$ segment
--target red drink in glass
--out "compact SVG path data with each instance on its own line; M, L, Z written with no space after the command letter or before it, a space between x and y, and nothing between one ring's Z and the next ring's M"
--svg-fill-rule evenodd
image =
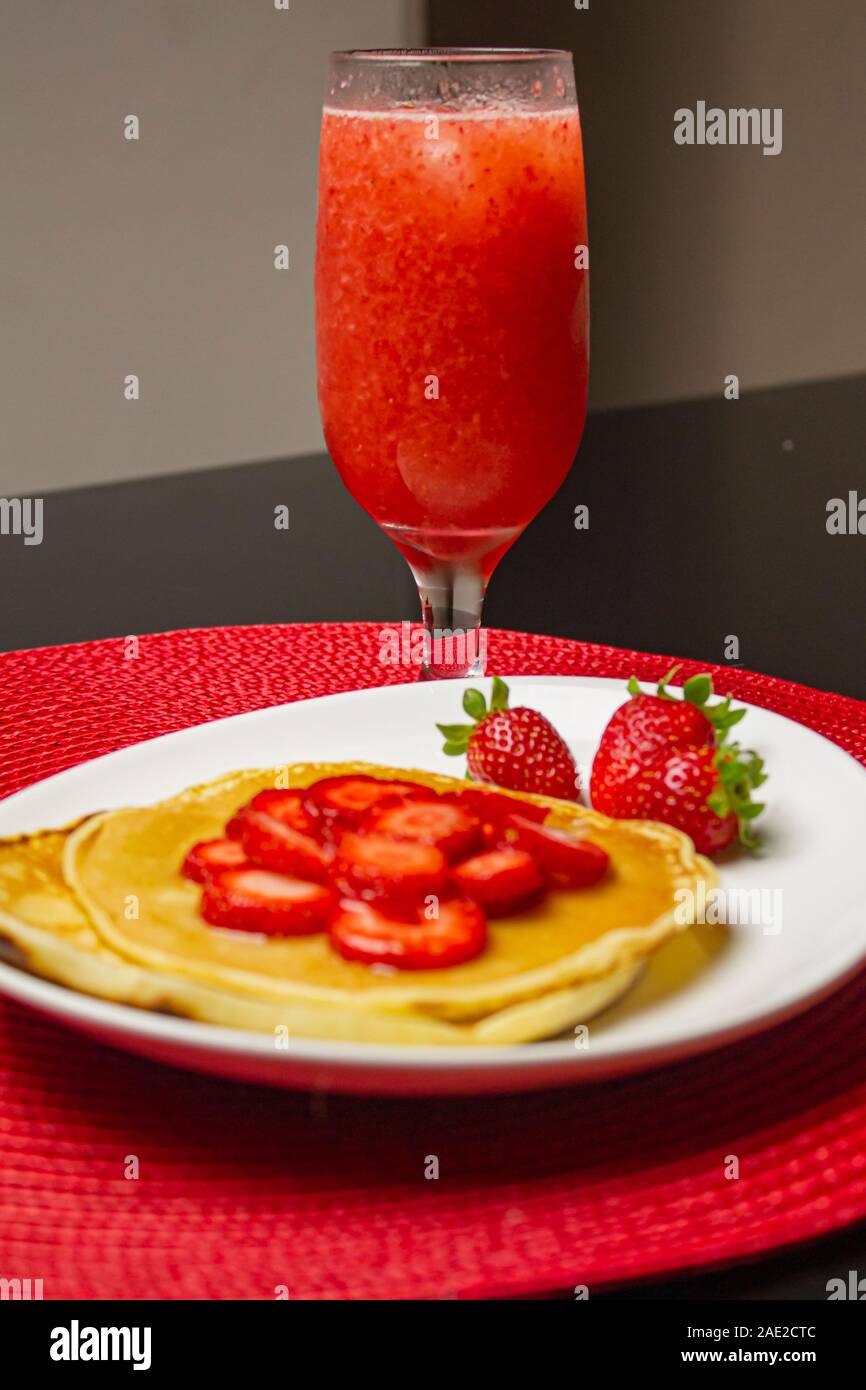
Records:
M438 77L434 93L409 104L393 81L352 109L353 87L325 107L321 137L316 285L319 393L326 443L348 490L400 546L418 580L428 625L477 625L486 581L500 557L561 484L577 452L586 413L588 369L588 286L584 181L581 134L568 54L488 55L476 50L451 59L420 54L404 81L424 87L427 68ZM361 80L389 55L335 55L358 63ZM437 100L448 64L447 100Z

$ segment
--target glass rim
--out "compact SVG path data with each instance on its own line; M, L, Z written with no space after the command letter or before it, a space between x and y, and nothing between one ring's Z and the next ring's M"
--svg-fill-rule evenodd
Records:
M441 48L432 47L428 48L405 48L358 50L336 50L330 56L332 62L404 63L408 65L425 63L472 62L529 62L547 59L572 60L570 50L551 48L468 47Z

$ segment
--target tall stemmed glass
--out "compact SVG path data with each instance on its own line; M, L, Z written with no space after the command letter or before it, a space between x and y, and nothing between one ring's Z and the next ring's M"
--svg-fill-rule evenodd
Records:
M418 582L425 628L421 676L461 676L483 672L482 602L494 566L563 481L578 448L586 414L589 322L586 217L581 133L571 55L559 50L436 49L340 52L331 56L321 134L316 283L319 400L327 446L348 489L398 546Z

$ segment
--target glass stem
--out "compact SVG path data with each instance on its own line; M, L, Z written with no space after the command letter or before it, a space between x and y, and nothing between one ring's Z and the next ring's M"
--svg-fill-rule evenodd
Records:
M423 569L412 566L419 592L424 628L424 650L419 679L423 680L482 676L485 672L486 634L481 625L481 616L487 581L481 572L472 568L447 562L431 560Z

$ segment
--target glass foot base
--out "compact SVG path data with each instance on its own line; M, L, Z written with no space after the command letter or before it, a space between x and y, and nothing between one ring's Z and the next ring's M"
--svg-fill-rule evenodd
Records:
M419 681L446 679L458 679L484 676L486 668L486 631L480 627L467 634L449 632L435 633L425 651L425 657L419 669Z

